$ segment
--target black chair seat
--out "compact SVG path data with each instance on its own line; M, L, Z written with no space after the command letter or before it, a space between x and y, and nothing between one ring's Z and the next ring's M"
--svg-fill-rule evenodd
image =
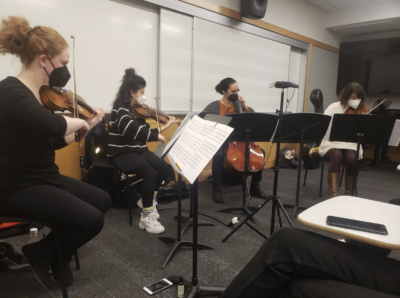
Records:
M117 166L114 164L110 158L106 158L95 162L92 164L94 167L101 168L108 168L110 169L119 170Z

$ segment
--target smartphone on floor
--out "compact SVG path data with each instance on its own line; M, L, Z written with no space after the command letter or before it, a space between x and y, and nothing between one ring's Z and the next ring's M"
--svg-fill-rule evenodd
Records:
M339 227L349 229L372 233L383 235L388 235L388 232L385 226L386 225L356 220L351 219L332 216L328 216L327 219L327 225Z
M149 295L153 295L162 291L172 286L173 284L172 282L165 278L152 284L143 288L143 290L149 294Z

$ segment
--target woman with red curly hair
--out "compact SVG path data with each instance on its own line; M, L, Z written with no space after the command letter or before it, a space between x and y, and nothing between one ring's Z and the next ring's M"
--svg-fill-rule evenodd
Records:
M94 109L94 116L86 121L55 114L44 106L39 95L39 89L45 85L65 87L70 77L67 65L69 61L69 52L67 43L59 33L51 28L40 26L30 28L28 20L18 17L3 18L0 30L0 53L14 55L20 58L23 65L20 74L14 78L10 76L0 81L0 140L0 205L1 215L20 217L56 226L64 263L61 269L55 261L55 251L51 234L41 241L24 246L22 250L40 281L47 287L52 287L48 266L50 265L55 279L59 282L64 273L66 286L72 285L72 274L69 264L73 253L99 233L104 225L104 214L110 206L111 200L109 195L101 190L77 180L61 175L55 161L55 151L66 146L74 141L76 134L83 139L90 129L100 122L104 115L103 109Z

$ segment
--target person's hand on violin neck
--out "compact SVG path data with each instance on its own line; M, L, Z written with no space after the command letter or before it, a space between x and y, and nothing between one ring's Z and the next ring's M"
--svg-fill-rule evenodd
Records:
M178 123L180 121L173 116L169 116L169 120L170 119L167 123L166 125L161 128L161 132L165 131L168 128L174 123Z
M93 116L89 119L85 121L88 123L90 129L91 129L95 126L100 122L101 122L105 115L105 113L103 109L102 108L98 109L93 109Z
M158 134L158 141L164 144L165 143L165 139L164 136L163 136L160 134Z

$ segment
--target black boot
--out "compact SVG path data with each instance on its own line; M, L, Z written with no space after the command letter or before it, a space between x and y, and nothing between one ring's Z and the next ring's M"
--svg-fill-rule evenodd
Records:
M26 245L22 247L22 251L25 257L28 261L32 268L38 279L42 284L48 288L52 288L54 285L52 281L49 273L49 269L50 265L55 259L55 251L51 243L46 239L41 240L41 241L31 244Z
M213 192L212 199L215 203L223 203L224 201L223 202L222 188L220 187L216 187Z
M250 193L250 195L256 197L264 199L268 199L268 197L260 187L260 186L258 182L251 182Z
M51 265L53 276L60 286L62 285L62 271L64 275L64 278L65 286L68 287L72 286L73 282L73 276L72 271L70 265L70 261L66 262L63 262L63 265L61 269L57 261L56 261Z

